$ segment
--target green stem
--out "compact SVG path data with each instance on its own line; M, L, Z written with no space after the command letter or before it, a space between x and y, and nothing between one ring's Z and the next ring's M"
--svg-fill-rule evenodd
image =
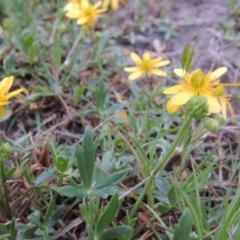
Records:
M68 53L68 54L64 62L60 67L58 72L59 76L61 72L65 66L69 65L71 58L75 50L78 45L78 44L81 39L83 35L83 31L81 31L77 38L76 38L74 43L72 47Z
M148 75L149 74L146 74L147 84L148 82L149 92L150 92L152 88L150 79Z
M5 200L4 198L5 207L6 215L8 219L11 219L12 215L11 217L11 213L9 205L9 199L8 190L6 184L6 180L4 168L4 164L3 160L0 160L1 164L1 168L2 182L4 192L4 196Z
M102 61L101 58L100 53L98 49L98 45L97 47L94 37L94 33L95 35L94 29L91 28L90 33L90 38L92 43L93 49L93 60L95 60L97 64L98 72L103 80L107 81L107 79L104 75L102 66L101 61Z
M175 153L175 149L178 145L182 139L182 136L183 138L185 132L188 128L192 119L193 118L189 115L188 115L180 129L175 139L170 146L168 150L161 160L159 162L155 168L150 175L149 179L143 189L130 213L130 218L133 218L142 200L152 183L159 171L160 170L165 167L166 164L170 161L172 157Z

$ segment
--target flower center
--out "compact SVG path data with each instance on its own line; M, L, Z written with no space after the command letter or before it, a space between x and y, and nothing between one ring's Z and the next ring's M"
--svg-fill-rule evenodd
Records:
M143 72L148 73L151 69L151 65L149 60L143 60L142 63L142 67L141 65Z
M94 16L94 12L92 8L87 8L86 10L85 8L85 13L86 17L91 18Z
M206 82L206 77L202 72L200 69L196 69L190 76L190 84L191 84L193 88L198 89L202 87L204 87L204 86Z

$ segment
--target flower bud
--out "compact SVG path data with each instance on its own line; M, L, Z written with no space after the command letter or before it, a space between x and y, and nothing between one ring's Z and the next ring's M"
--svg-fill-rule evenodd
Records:
M200 120L206 116L208 112L207 98L200 96L194 96L187 102L186 107L186 109L187 113L191 115L193 117L198 120Z
M214 117L215 121L216 120L221 124L225 123L226 121L226 120L222 114L216 114Z
M0 148L0 152L3 154L6 154L10 152L11 151L11 147L9 143L7 142L8 143L3 143Z
M215 133L219 130L220 126L219 121L215 119L207 117L206 116L203 120L203 123L206 129L213 133Z

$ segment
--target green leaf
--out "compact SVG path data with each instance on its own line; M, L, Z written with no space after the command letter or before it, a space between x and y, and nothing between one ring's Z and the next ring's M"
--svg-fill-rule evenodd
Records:
M0 235L0 239L7 240L8 240L10 239L6 237L10 237L10 234L5 234L1 236Z
M179 223L175 225L174 231L173 240L189 240L190 238L190 234L192 231L192 217L190 212L188 208L187 208L182 215L179 221Z
M16 227L15 222L15 218L13 218L10 223L9 230L9 231L11 235L11 240L15 240L16 238L16 234L15 225Z
M47 210L44 217L44 224L45 226L48 221L50 217L50 216L52 213L54 209L55 198L54 198L52 193L50 191L50 202L48 204Z
M45 229L41 222L39 221L40 217L40 213L39 211L35 211L35 212L30 215L29 215L27 219L33 224L43 231L45 230Z
M170 189L169 190L167 195L170 203L171 205L175 205L177 203L178 199L177 191L175 185L171 185Z
M60 66L61 62L61 41L60 39L56 41L52 47L51 52L51 54L54 66Z
M105 188L97 189L93 189L91 193L92 193L92 196L99 197L104 199L111 195L113 195L116 191L117 190L113 187L103 187Z
M137 117L136 119L131 111L129 114L130 125L133 129L135 134L139 133L138 132L138 129L136 121Z
M119 199L118 198L118 194L116 193L117 194L113 195L110 201L105 209L100 215L97 222L96 229L96 235L99 236L101 235L104 230L110 223L116 214L119 209L120 205Z
M163 215L170 211L172 208L172 206L171 205L163 204L165 203L160 203L158 206L159 212L160 210L161 215Z
M104 49L106 46L106 45L110 38L109 35L105 34L102 34L101 37L98 42L98 49L100 54Z
M92 130L88 127L86 127L85 134L84 133L83 145L81 149L79 145L76 145L75 149L75 153L76 155L78 168L84 185L87 190L91 189L92 180L93 176L94 168L95 156L96 146L94 142L93 134Z
M164 197L167 197L168 196L169 188L170 190L170 185L169 183L165 178L161 177L156 177L155 180L155 184L157 188Z
M14 167L12 168L7 171L5 176L7 180L8 179L11 178L14 173L16 169L16 167Z
M109 186L117 185L119 183L124 179L128 172L128 169L124 169L126 170L119 171L108 176L103 180L95 185L93 189L94 189L94 190L103 188Z
M70 198L76 197L83 198L81 197L86 197L87 195L86 189L82 186L81 185L77 187L69 186L65 186L60 188L56 190L59 194Z
M127 236L117 238L119 239L117 240L123 240L134 239L132 238L133 234L133 230L137 220L137 218L132 218L130 217L128 212L127 211L125 219L124 224L125 225L131 228L131 230L132 231L128 232Z
M64 158L60 156L55 159L54 157L54 163L58 170L59 171L62 173L63 173L67 170L68 166L68 161Z
M35 226L30 226L29 228L24 231L18 240L23 240L28 238L32 236L31 235L38 229L38 227L34 225Z
M106 98L107 94L107 90L104 84L103 80L99 80L98 87L97 87L95 92L96 102L98 104L96 104L99 109L103 110L105 106Z
M80 208L80 212L82 217L87 224L88 238L89 239L91 240L94 239L94 234L95 236L93 228L93 223L92 218L94 217L90 215L90 211L88 211L88 209L86 205L81 205ZM90 204L91 206L91 201Z
M83 95L85 89L84 85L81 84L75 87L74 88L73 99L74 105L77 105L81 99Z
M62 205L58 207L53 213L48 221L46 225L49 227L47 228L52 228L58 221L64 210L64 205Z
M54 174L56 170L56 167L52 167L54 168L49 168L45 170L37 177L33 183L38 185L42 183L43 183L51 178Z
M4 224L0 223L0 232L5 234L9 232L8 229Z
M126 234L130 232L132 229L129 227L125 225L123 225L121 226L113 227L113 228L106 230L100 235L100 240L116 239L116 238Z

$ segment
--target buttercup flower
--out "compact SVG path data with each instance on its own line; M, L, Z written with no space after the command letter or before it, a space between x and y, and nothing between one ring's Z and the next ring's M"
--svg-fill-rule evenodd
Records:
M119 6L119 0L104 0L103 3L103 7L105 8L109 8L111 5L111 7L113 10L117 10Z
M22 92L22 89L19 89L9 93L8 92L11 87L13 83L14 78L15 77L11 76L3 79L0 83L0 117L1 117L5 114L5 110L4 106L8 105L10 103L8 99Z
M73 19L77 19L77 24L80 25L86 25L90 27L93 27L95 24L95 19L101 17L103 12L107 11L105 10L107 9L99 9L102 3L99 1L93 5L87 0L82 0L76 3L76 0L73 2L71 2L66 5L64 9L66 12L66 16L69 18Z
M190 73L186 72L182 69L174 69L174 73L179 77L180 77L179 84L166 89L163 93L166 94L176 94L171 98L170 98L166 105L166 108L169 113L175 113L182 106L193 96L202 96L206 97L209 110L209 113L217 113L222 112L225 118L226 116L226 106L230 107L230 112L232 109L228 100L228 96L224 94L223 86L239 86L239 84L234 84L220 83L218 79L222 75L227 71L227 67L221 67L213 72L208 72L205 76L199 68Z
M160 68L158 67L162 67L167 65L171 62L169 60L161 61L161 58L159 58L151 59L149 53L144 53L141 60L141 58L135 53L133 51L131 54L132 61L133 60L136 65L136 66L124 68L124 71L129 72L131 73L128 78L130 80L135 80L141 76L143 75L148 76L150 75L148 74L152 74L160 76L164 76L168 75L163 71L158 69Z

